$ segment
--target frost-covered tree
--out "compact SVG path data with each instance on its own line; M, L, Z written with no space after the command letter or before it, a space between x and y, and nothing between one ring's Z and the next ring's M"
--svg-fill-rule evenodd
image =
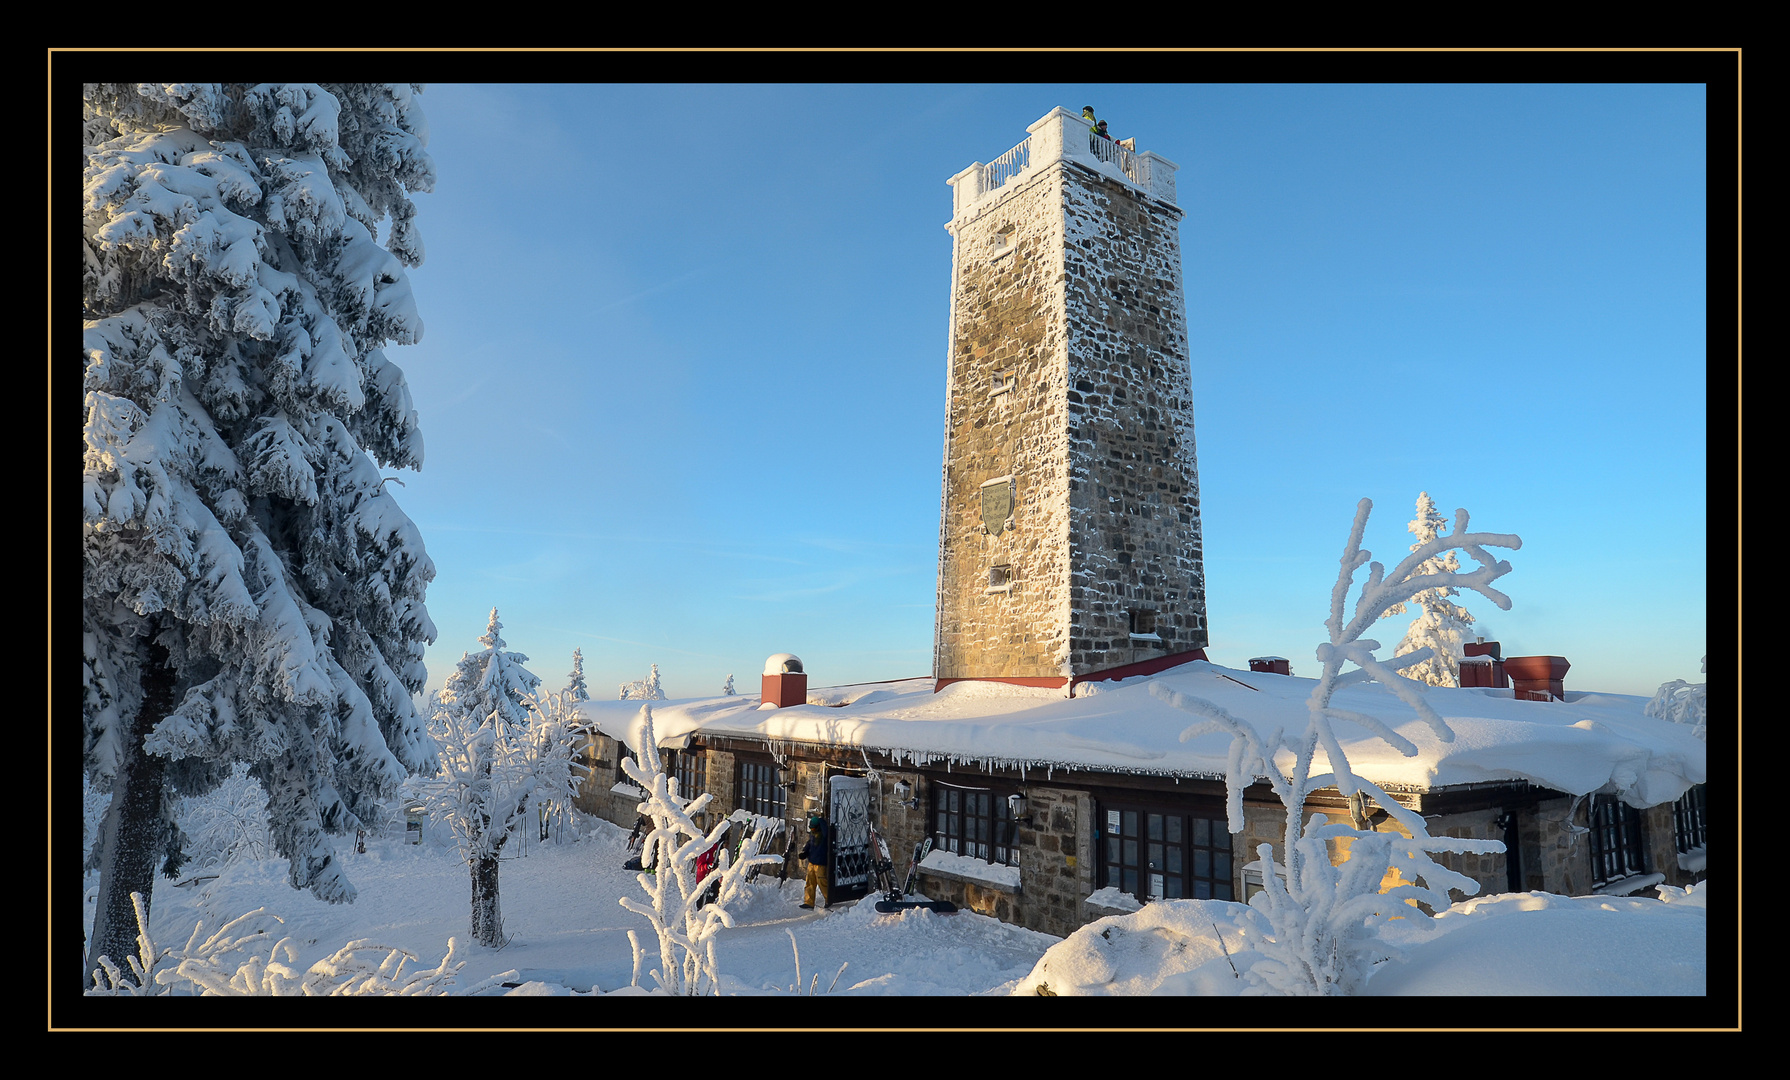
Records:
M1691 684L1683 680L1672 680L1661 685L1644 709L1644 714L1677 723L1690 725L1698 738L1706 738L1706 683ZM1707 656L1702 659L1701 671L1707 674Z
M485 649L464 654L437 697L437 709L451 711L478 722L495 712L499 718L499 732L508 735L521 732L528 725L530 717L529 702L537 695L541 679L523 666L530 659L527 655L509 650L501 634L502 625L495 607L490 612L486 631L477 640Z
M1424 648L1432 650L1429 658L1405 670L1406 677L1434 686L1460 686L1459 665L1464 653L1463 644L1471 634L1474 620L1471 614L1451 599L1460 592L1452 586L1437 586L1420 590L1407 602L1400 602L1387 609L1384 617L1406 614L1411 603L1417 605L1419 612L1394 651L1394 656L1403 656ZM1416 503L1416 515L1406 528L1417 538L1410 550L1415 551L1437 539L1447 524L1427 492L1421 492ZM1428 559L1416 572L1423 575L1442 575L1458 573L1460 566L1455 551L1450 549Z
M569 682L566 693L571 701L590 701L589 689L585 678L581 648L574 648L572 669L568 676Z
M620 685L620 699L645 701L664 700L664 694L662 690L658 666L654 663L647 678Z
M250 774L247 763L237 762L229 776L219 786L206 794L185 799L180 814L181 831L187 839L186 853L191 861L201 868L215 868L226 864L240 856L256 859L266 858L269 847L267 798L258 781Z
M1284 863L1275 862L1272 844L1257 847L1265 888L1250 901L1271 923L1274 938L1260 945L1265 958L1246 972L1254 990L1287 994L1350 994L1362 988L1373 964L1397 954L1377 933L1389 918L1417 914L1404 900L1419 900L1436 909L1448 907L1450 887L1472 896L1478 883L1429 860L1433 852L1499 853L1501 842L1429 836L1424 818L1406 809L1376 785L1353 773L1332 725L1337 720L1355 723L1408 757L1419 752L1413 743L1376 717L1331 705L1335 692L1349 685L1374 679L1391 689L1441 741L1453 741L1453 731L1423 696L1428 685L1403 677L1400 671L1422 662L1429 654L1422 649L1387 662L1373 656L1380 643L1360 636L1392 606L1433 588L1473 589L1508 611L1510 600L1490 584L1511 570L1507 562L1492 560L1484 547L1521 548L1520 538L1511 534L1468 533L1468 512L1457 509L1454 535L1437 536L1415 548L1389 575L1374 561L1349 619L1343 609L1357 569L1372 557L1360 546L1372 502L1362 499L1331 596L1330 638L1315 651L1323 670L1308 701L1308 726L1295 736L1278 727L1264 739L1255 726L1214 703L1154 685L1153 694L1204 719L1182 733L1183 740L1217 730L1233 739L1226 785L1229 827L1234 834L1243 830L1242 793L1259 777L1265 778L1285 808ZM1303 820L1307 797L1329 786L1353 801L1370 796L1410 837L1328 823L1322 813ZM1469 572L1438 572L1428 569L1444 551L1464 549L1480 566ZM1348 856L1340 866L1330 862L1328 842L1348 841ZM1330 772L1311 772L1319 749L1325 754ZM1388 870L1396 870L1402 883L1381 891Z
M729 908L740 900L749 879L759 868L781 864L782 856L761 853L761 847L773 833L769 827L749 827L736 860L731 859L725 843L733 819L722 819L707 833L694 822L713 799L707 792L686 800L678 794L676 778L666 775L658 748L650 704L643 705L630 732L639 759L623 759L622 769L646 794L638 809L653 826L643 839L639 883L650 899L650 906L623 896L620 905L649 919L659 944L659 967L650 973L664 992L674 996L720 994L716 938L721 929L735 925ZM697 880L696 859L719 845L721 849L714 871L719 881ZM640 958L638 941L629 933L636 946L635 982L638 986Z
M88 958L130 955L135 943L134 892L150 902L157 855L175 855L174 797L208 791L243 761L267 792L273 847L290 861L290 883L333 903L354 898L328 836L355 829L357 810L430 764L426 734L411 698L424 684L423 647L436 636L423 602L433 568L417 531L384 484L379 468L420 467L422 442L405 378L382 347L415 342L423 332L404 269L423 257L409 193L431 189L434 175L415 86L407 84L88 84L84 89L84 762L88 775L113 794L97 846L101 893Z
M456 838L471 873L471 937L479 944L496 948L504 943L500 902L499 864L505 847L525 822L536 820L541 805L554 801L572 802L585 773L575 758L579 740L566 702L532 696L523 699L524 718L520 724L507 723L498 707L482 715L441 705L431 723L441 765L439 774L413 782L431 818L446 824Z
M485 633L477 640L486 648L463 656L437 696L431 726L442 768L438 777L418 784L433 817L449 824L471 869L471 936L477 943L495 947L503 943L499 888L500 853L521 822L537 811L542 801L565 796L572 766L574 736L568 720L570 709L558 701L537 698L541 680L523 666L528 656L508 650L501 634L502 624L494 607Z
M726 678L723 689L723 696L736 696L737 694L734 683L734 675L730 673Z

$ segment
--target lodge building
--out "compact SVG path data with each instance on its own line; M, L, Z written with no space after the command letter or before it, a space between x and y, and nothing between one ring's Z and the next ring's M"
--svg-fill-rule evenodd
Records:
M743 811L785 823L789 849L799 851L811 813L823 812L834 837L829 902L845 903L869 891L870 827L887 839L899 865L925 836L937 846L920 869L921 893L1056 936L1159 897L1245 900L1261 884L1257 845L1281 846L1285 811L1264 784L1245 793L1243 832L1228 832L1222 767L1175 764L1174 749L1119 726L1052 744L1012 745L1020 729L957 712L945 726L897 725L889 703L968 693L959 683L999 682L1040 696L1026 708L1095 694L1120 703L1132 677L1152 674L1244 688L1244 704L1296 701L1311 688L1274 657L1241 672L1210 665L1188 341L1173 162L1094 135L1081 117L1059 107L1028 128L1028 138L991 164L976 163L953 177L952 273L934 671L928 679L810 691L798 658L780 653L765 668L761 698L654 704L664 753L684 795L712 794L711 814ZM1439 855L1436 860L1480 882L1482 893L1539 890L1571 896L1701 879L1705 808L1701 782L1640 809L1611 794L1569 794L1519 776L1466 783L1394 783L1357 768L1444 835L1504 841L1504 855ZM587 781L579 809L631 827L641 794L620 771L638 702L585 703ZM1571 725L1585 711L1607 726L1628 720L1606 695L1571 695L1557 677L1538 687L1510 686L1504 667L1526 658L1469 663L1463 703ZM1307 805L1359 828L1396 829L1382 807L1349 804L1332 793Z

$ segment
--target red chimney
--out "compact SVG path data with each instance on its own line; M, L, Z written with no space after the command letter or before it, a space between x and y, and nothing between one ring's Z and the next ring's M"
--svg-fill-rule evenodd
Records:
M806 704L807 675L803 670L801 659L790 653L774 654L767 659L761 680L761 699L763 703L773 705L779 708Z
M1504 662L1504 667L1512 682L1517 700L1564 700L1563 679L1571 664L1564 658L1557 656L1528 656L1508 658Z
M1282 675L1290 675L1290 663L1287 659L1276 656L1263 656L1249 659L1250 671L1255 672L1274 673Z
M1460 686L1465 687L1505 688L1510 685L1501 655L1501 643L1479 641L1464 644L1465 657L1460 664Z

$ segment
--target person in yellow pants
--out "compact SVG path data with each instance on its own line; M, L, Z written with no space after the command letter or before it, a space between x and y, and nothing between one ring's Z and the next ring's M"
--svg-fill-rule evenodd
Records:
M828 853L827 828L824 817L816 815L809 819L809 838L800 855L808 864L806 873L803 909L813 909L818 888L823 906L826 906L826 869Z

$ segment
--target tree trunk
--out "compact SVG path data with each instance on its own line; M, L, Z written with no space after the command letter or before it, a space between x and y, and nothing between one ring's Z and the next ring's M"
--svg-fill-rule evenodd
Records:
M125 742L111 800L98 837L100 869L97 909L88 947L83 987L91 987L91 973L99 967L98 958L103 955L128 971L128 958L137 954L138 924L130 893L141 894L147 919L154 885L155 865L163 834L164 775L166 759L143 752L143 739L174 707L176 676L168 665L168 650L151 640L140 676L143 691L141 705Z
M474 859L471 872L472 887L471 936L479 944L495 948L504 944L499 901L499 863L496 857Z

